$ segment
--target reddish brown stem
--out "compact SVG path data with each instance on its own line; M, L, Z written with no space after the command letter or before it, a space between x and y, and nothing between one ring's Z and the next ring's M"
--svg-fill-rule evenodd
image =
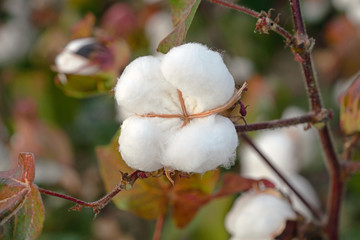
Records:
M261 151L246 134L242 133L241 136L245 141L248 144L255 150L264 161L276 174L292 191L308 209L309 209L316 219L321 220L323 219L323 215L320 211L316 209L298 192L287 179L272 163Z
M329 116L330 114L328 111L324 110L325 111L319 114L311 113L306 114L296 117L284 119L275 120L257 123L251 124L239 125L235 125L235 127L238 133L254 131L266 129L271 129L285 127L296 125L304 123L316 123L328 120L331 116Z
M75 207L71 209L77 210L82 208L80 207L84 207L93 208L94 212L98 212L108 204L114 196L115 196L124 189L125 189L126 185L126 184L130 184L132 186L138 178L145 178L146 176L143 172L136 170L138 171L135 171L129 175L127 173L123 173L123 180L110 192L99 200L92 202L86 202L70 196L65 194L57 193L46 189L40 188L38 188L41 193L53 196L67 200L76 203Z
M162 215L158 217L156 223L155 229L154 231L153 240L160 240L161 238L162 231L166 215Z
M343 189L343 180L341 174L341 170L338 158L333 145L328 124L325 124L323 127L318 129L318 134L319 134L323 150L325 154L328 169L330 177L330 183L328 197L328 207L327 205L328 218L325 224L324 229L330 240L334 240L338 239L339 216ZM320 112L322 108L322 103L318 86L315 76L311 55L311 45L306 33L304 22L302 18L299 0L289 0L291 7L295 29L297 42L297 50L301 57L301 61L300 62L303 70L306 86L311 108L314 112Z
M229 2L222 0L207 0L209 1L216 4L236 10L258 19L263 18L265 21L268 26L269 24L269 29L267 30L271 30L277 33L286 39L287 43L293 43L294 41L294 37L287 31L283 28L277 24L277 20L276 22L267 17L263 14L247 8L234 3Z

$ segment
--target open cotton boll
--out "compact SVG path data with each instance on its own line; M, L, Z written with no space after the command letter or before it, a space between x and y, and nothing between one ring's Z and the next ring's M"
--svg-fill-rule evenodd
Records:
M232 208L228 213L225 220L225 226L229 233L232 235L233 239L260 240L272 240L284 230L287 220L296 220L296 214L287 200L275 195L266 193L250 192L239 197L235 202Z
M187 109L189 113L196 113L215 108L225 103L233 96L235 88L234 85L234 80L224 63L220 54L207 48L207 47L197 43L188 43L171 49L163 58L161 65L161 70L166 80L182 92L186 105Z
M67 51L65 51L56 56L55 61L56 66L58 72L68 74L89 75L90 75L94 74L100 70L98 66L94 65L91 65L89 60L86 58Z
M136 59L127 66L118 81L115 87L115 97L117 102L120 107L125 109L129 112L141 115L153 113L160 114L181 114L181 109L176 89L170 84L166 82L160 70L160 64L159 59L151 56L144 56Z
M90 60L86 56L82 56L82 52L87 51L89 51L93 48L90 46L97 44L96 40L93 38L79 38L81 39L76 39L72 41L67 44L62 52L55 57L55 62L58 72L68 74L91 75L95 73L100 70L98 66L91 64Z
M187 172L203 173L209 170L214 169L219 166L230 167L233 163L235 155L235 151L238 144L237 134L231 121L224 117L216 115L192 120L189 124L178 130L169 140L168 145L162 160L163 165L172 169Z
M123 122L121 130L121 134L119 138L119 150L123 159L129 167L139 170L144 171L155 171L161 168L160 160L162 156L163 150L163 133L155 123L151 119L147 118L135 117L135 116L127 119Z

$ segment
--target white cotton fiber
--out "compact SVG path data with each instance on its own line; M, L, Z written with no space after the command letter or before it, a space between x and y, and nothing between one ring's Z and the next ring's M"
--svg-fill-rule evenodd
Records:
M73 40L67 44L62 52L56 56L55 60L55 64L58 72L68 74L91 75L99 71L99 66L91 65L90 60L86 58L75 53L83 46L96 43L96 40L93 38L81 38Z
M299 164L297 160L297 156L295 154L295 147L287 135L282 131L273 130L275 131L270 131L262 132L255 137L254 142L256 145L267 158L269 158L276 168L277 167L283 174L297 172L299 169ZM252 177L257 177L261 178L265 175L272 175L273 171L263 160L258 153L253 150L250 146L245 146L240 153L241 167L242 175Z
M230 167L233 163L236 148L238 144L237 134L231 121L224 117L215 115L209 117L192 120L189 124L178 130L169 140L165 153L162 164L167 167L180 171L202 173L214 169L219 166Z
M90 75L94 74L98 71L100 70L98 66L94 65L91 65L90 61L86 58L67 51L65 51L56 56L55 60L56 70L60 73L71 74L86 75Z
M196 113L215 108L227 102L234 95L234 80L232 76L225 65L221 56L219 53L208 49L207 47L197 43L188 43L172 49L164 56L161 65L161 70L167 81L168 81L177 88L182 91L189 113Z
M121 130L121 134L119 140L119 150L121 154L123 159L127 165L134 169L145 171L155 171L163 167L160 163L161 158L163 153L163 134L159 127L151 120L153 119L138 117L130 117L123 122Z
M127 66L118 81L115 87L115 98L120 108L124 108L129 112L140 115L153 113L158 114L181 114L181 109L176 89L167 82L165 80L160 70L160 64L159 59L151 56L147 56L145 57L141 57L136 59Z
M273 239L283 231L287 220L292 220L296 219L296 214L290 205L288 201L277 196L270 194L264 193L250 192L239 197L235 202L232 208L228 213L225 220L225 227L234 239L261 240Z

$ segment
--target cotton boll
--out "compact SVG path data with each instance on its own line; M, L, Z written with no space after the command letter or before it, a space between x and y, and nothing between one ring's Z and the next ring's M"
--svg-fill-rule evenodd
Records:
M157 114L181 114L181 109L176 89L170 84L166 82L160 70L160 63L157 58L150 56L138 58L128 65L119 79L115 87L115 97L119 106L132 113L141 115L154 113Z
M273 239L284 230L287 220L296 220L296 214L290 205L288 201L278 196L272 194L252 192L248 193L243 195L236 200L232 208L227 215L225 221L225 227L232 236L235 239L258 240Z
M215 115L204 118L195 119L172 135L165 152L162 164L167 167L180 171L202 173L220 166L228 167L233 164L235 150L238 144L237 134L231 121L224 117Z
M181 90L189 113L196 113L212 109L225 103L231 98L234 93L234 80L230 73L226 67L220 54L207 48L207 47L197 43L188 43L172 49L164 56L161 65L161 70L167 81L168 81L177 88Z
M310 183L303 177L297 174L294 174L287 177L290 183L305 199L305 200L309 203L314 207L318 209L320 208L320 204L316 193ZM292 203L294 209L302 215L308 221L309 221L313 220L313 216L309 209L303 203L284 183L283 184L279 178L277 182L281 182L281 184L277 184L281 190L289 196Z
M281 131L271 131L263 132L256 136L254 142L264 155L270 159L274 165L276 167L283 173L296 173L299 169L299 165L294 154L295 150L295 147L290 140L288 136ZM251 177L261 177L268 174L272 172L271 168L266 165L261 157L251 148L251 147L247 146L241 151L240 155L242 174Z
M162 39L163 39L172 31L173 27L172 22L172 18L170 13L165 11L161 11L161 12L155 14L146 22L145 31L146 35L149 40L149 47L151 51L152 52L156 54L157 53L157 48Z
M90 75L94 74L100 70L98 66L92 65L91 66L90 61L86 58L75 54L71 52L65 51L56 56L55 60L55 64L58 72L68 74L89 75Z
M161 131L156 124L153 123L152 119L139 117L130 117L123 122L119 139L119 150L121 154L123 159L127 165L134 169L145 171L154 171L163 168L159 161L161 159L163 151L162 140L163 140Z

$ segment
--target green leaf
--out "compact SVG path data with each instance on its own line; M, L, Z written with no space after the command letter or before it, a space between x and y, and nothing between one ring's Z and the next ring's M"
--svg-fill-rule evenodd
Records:
M345 134L350 135L360 132L360 73L354 80L350 87L341 95L339 100L340 102L340 126L342 130Z
M35 174L34 161L34 156L30 153L20 153L19 158L18 166L10 171L0 172L0 239L9 240L21 240L36 239L41 232L44 220L44 209L40 194L36 185L33 184Z
M116 76L111 73L102 72L95 75L87 75L65 74L60 73L55 80L56 85L64 91L68 95L72 97L79 98L84 98L102 94L106 94L110 92L114 85L116 81ZM64 78L65 81L60 81L59 78Z
M172 47L180 45L184 43L186 36L188 30L191 24L193 19L201 0L170 0L170 4L172 12L173 22L174 26L174 30L160 42L157 50L163 53L167 53Z

